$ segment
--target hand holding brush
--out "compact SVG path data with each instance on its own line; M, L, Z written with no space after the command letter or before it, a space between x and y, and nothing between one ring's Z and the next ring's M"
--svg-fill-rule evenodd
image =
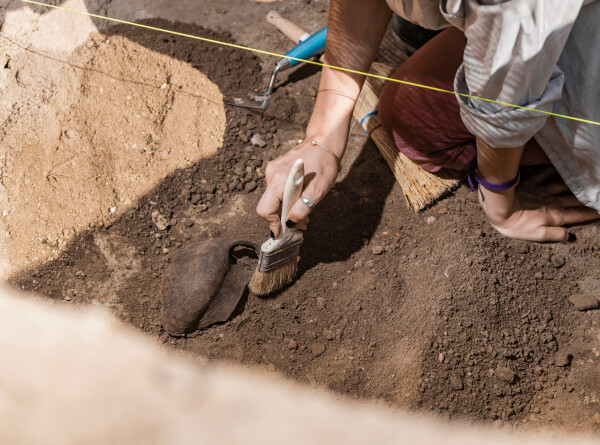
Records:
M279 230L276 237L272 237L262 244L257 268L249 284L250 290L258 295L265 295L280 289L291 282L297 273L300 246L303 240L302 232L289 226L285 221L294 203L300 198L304 182L304 163L302 159L297 159L289 173L284 186Z

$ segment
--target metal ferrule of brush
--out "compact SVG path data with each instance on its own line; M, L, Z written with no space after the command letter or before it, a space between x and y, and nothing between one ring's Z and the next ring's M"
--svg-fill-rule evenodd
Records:
M303 241L303 232L296 230L292 230L289 235L282 239L269 240L263 244L259 256L257 270L263 273L268 272L299 257L300 247Z

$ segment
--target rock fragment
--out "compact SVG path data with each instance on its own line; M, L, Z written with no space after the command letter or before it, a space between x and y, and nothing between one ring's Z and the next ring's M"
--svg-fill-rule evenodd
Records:
M384 250L382 246L373 246L371 249L373 255L380 255L382 254Z
M167 229L168 225L167 219L156 210L152 212L151 217L152 221L158 230L163 231Z
M565 258L559 255L554 255L550 258L550 262L553 267L558 269L564 266L566 262Z
M324 345L320 343L314 343L311 347L312 356L317 357L323 354L324 353L326 349Z
M593 309L600 307L600 300L594 296L589 294L574 294L569 297L569 302L573 305L576 310L581 311L585 311Z
M250 142L255 146L259 146L257 147L264 148L266 145L266 143L262 136L260 134L256 133L257 134L254 134L250 140Z

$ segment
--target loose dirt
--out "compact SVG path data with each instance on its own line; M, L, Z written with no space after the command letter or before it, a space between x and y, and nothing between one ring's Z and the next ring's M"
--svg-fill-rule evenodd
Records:
M98 304L109 308L120 318L177 349L207 357L263 367L309 385L323 387L359 399L378 399L390 404L456 418L534 427L551 426L600 432L600 311L577 311L568 300L574 294L600 295L598 224L573 228L578 241L563 245L538 244L504 239L486 224L474 196L464 188L422 214L408 214L401 191L375 146L358 133L352 137L345 167L335 187L313 213L303 250L297 282L271 298L248 297L233 320L181 340L167 336L160 327L160 277L173 254L199 241L222 236L234 236L261 241L267 237L267 227L253 211L264 189L264 164L292 146L301 135L310 112L319 77L309 68L293 73L274 94L271 107L261 113L226 106L222 148L209 158L197 160L191 167L176 169L123 213L76 236L56 259L13 277L14 285L71 304ZM171 146L170 159L186 147L196 153L203 112L200 85L167 81L174 68L163 55L185 62L186 79L201 78L200 71L226 96L261 86L259 62L248 53L212 46L127 27L117 27L92 38L75 53L78 62L102 72L139 72L153 86L131 100L146 112L146 127L131 127L122 108L126 100L99 103L98 86L84 86L87 93L71 109L76 134L96 134L97 140L125 154L124 141L131 145L146 130L143 147L157 154ZM169 144L160 116L170 116L169 108L180 101L189 104L172 116L186 131L168 130L174 140ZM210 36L215 35L196 26L152 21L178 31ZM103 88L112 85L111 77L90 71L87 76ZM130 48L157 54L140 60L130 55ZM141 163L152 160L149 153L135 153ZM130 157L125 155L111 165L120 169Z

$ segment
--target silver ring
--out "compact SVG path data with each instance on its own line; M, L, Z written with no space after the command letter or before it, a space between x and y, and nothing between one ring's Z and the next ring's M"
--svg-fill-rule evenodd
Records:
M301 195L300 198L304 203L305 204L310 208L308 209L314 210L312 209L316 206L315 205L312 201L305 197Z

